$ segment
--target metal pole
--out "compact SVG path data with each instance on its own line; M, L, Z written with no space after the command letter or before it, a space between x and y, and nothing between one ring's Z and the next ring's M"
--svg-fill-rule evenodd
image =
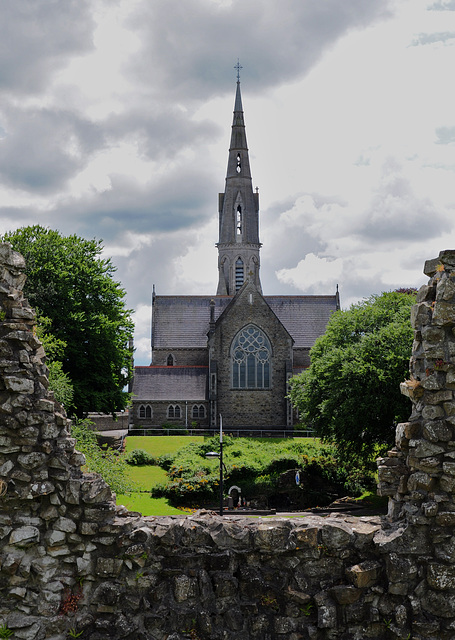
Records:
M223 516L223 444L222 423L222 417L220 413L220 516Z

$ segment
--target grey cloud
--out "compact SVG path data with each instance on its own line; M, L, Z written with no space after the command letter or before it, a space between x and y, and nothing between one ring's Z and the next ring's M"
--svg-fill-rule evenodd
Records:
M440 127L436 129L436 137L437 135L436 144L449 144L455 142L455 127Z
M455 38L455 32L440 32L438 33L430 33L432 34L424 33L419 34L412 42L410 46L416 46L432 44L440 42L445 43Z
M439 0L432 5L428 7L428 10L445 11L445 10L450 11L455 11L455 0Z
M232 86L235 70L229 71L238 56L245 67L242 73L252 90L292 79L304 73L347 31L387 17L389 2L367 3L361 0L353 0L349 3L336 0L327 0L323 3L311 3L282 0L278 3L271 0L266 0L260 3L235 0L227 7L201 0L187 0L181 3L174 0L156 0L152 3L140 5L134 20L130 24L132 29L140 31L143 47L132 62L131 73L138 74L140 79L165 87L167 94L199 101L221 92Z
M45 193L61 188L74 173L84 167L91 153L103 144L103 136L98 127L68 111L44 109L22 109L17 108L6 111L5 135L0 141L0 175L3 182L11 186L32 192Z
M216 187L210 176L199 167L193 168L186 166L176 168L157 182L141 186L131 179L120 175L111 176L112 189L100 193L96 193L65 202L59 202L54 212L48 216L49 225L62 229L64 233L73 233L77 228L77 233L85 237L97 237L110 242L118 238L120 243L125 230L134 233L163 233L202 224L216 212L215 196Z
M433 238L438 236L443 225L447 225L446 217L440 212L429 198L419 199L413 192L408 181L398 175L388 177L377 191L372 201L370 208L365 212L363 225L359 227L358 232L359 236L372 240L377 244L406 240L411 241ZM432 221L430 226L428 220Z
M91 15L91 2L87 0L66 0L59 2L52 0L4 0L1 4L0 39L0 89L12 90L27 93L40 91L53 73L65 65L69 56L87 51L93 47L92 34L94 25Z
M153 160L173 157L189 148L197 148L198 144L206 143L215 138L219 137L224 131L210 121L195 122L190 119L187 114L169 105L167 110L164 106L152 113L145 108L139 109L133 108L121 115L112 116L106 123L105 127L106 133L116 144L121 139L134 135L139 141L139 152Z

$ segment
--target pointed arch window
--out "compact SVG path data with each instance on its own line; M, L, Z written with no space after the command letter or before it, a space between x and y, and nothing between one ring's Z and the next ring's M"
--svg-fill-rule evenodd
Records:
M140 419L151 419L152 417L152 409L151 405L147 404L149 405L140 405L139 408L138 414Z
M193 405L192 410L192 418L194 419L201 418L205 418L206 414L205 413L205 409L204 405Z
M236 169L237 173L240 173L241 171L241 157L239 153L237 155L237 165Z
M244 264L241 258L240 257L236 260L235 267L235 288L237 292L240 288L241 288L244 283Z
M174 364L174 356L171 354L169 354L167 358L167 366L173 366Z
M237 334L232 343L231 350L232 374L232 384L233 388L242 389L251 389L270 388L271 382L271 346L267 337L259 328L251 324L245 327Z
M180 418L181 416L181 409L179 405L169 405L168 408L168 418Z
M242 233L242 208L240 204L237 206L236 213L236 231L237 235L241 235Z

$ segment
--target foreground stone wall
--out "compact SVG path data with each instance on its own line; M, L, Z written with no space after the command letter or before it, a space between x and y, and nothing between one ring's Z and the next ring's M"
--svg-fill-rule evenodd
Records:
M251 520L202 512L189 517L144 518L116 505L109 488L97 474L81 474L84 459L75 449L66 415L48 390L44 351L34 333L34 315L22 294L24 262L7 244L0 247L0 631L25 640L61 640L72 637L94 640L267 639L367 639L402 638L446 640L455 637L455 549L452 471L455 458L452 437L452 367L454 331L451 262L454 253L445 255L435 265L430 285L419 292L419 302L413 314L416 330L412 380L405 386L415 405L410 422L397 429L397 448L381 461L381 490L391 496L389 519L382 523L376 518L309 517L302 519Z

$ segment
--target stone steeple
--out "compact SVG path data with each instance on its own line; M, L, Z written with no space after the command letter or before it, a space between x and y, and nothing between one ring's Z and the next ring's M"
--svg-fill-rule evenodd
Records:
M259 194L253 191L241 96L239 75L238 75L230 146L225 187L225 192L219 194L219 224L218 259L219 279L217 295L234 295L248 279L253 282L259 291L261 291L259 272L260 262L259 221ZM238 71L241 65L237 65Z

